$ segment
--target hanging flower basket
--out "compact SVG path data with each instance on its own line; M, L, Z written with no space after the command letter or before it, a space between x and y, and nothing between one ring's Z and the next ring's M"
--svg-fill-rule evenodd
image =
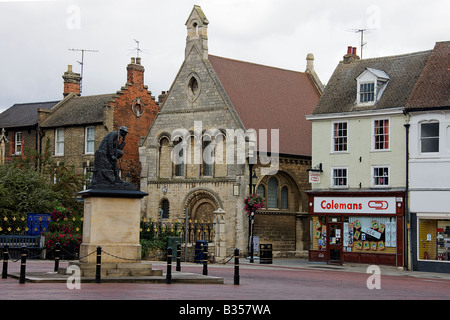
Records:
M244 210L246 211L247 215L251 215L252 212L256 213L257 211L263 207L264 207L264 199L261 195L257 194L253 195L251 195L244 199Z

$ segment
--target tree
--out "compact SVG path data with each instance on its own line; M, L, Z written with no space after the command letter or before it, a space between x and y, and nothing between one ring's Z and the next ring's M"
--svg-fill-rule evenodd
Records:
M26 213L32 213L51 212L54 207L60 203L62 197L59 193L55 191L42 175L32 169L19 167L14 163L0 166L0 232L4 234L22 234L26 232Z

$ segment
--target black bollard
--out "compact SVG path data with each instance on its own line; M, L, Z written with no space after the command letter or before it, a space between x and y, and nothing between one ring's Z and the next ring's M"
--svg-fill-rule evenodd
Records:
M101 252L102 250L100 246L98 246L97 249L96 270L96 272L95 281L97 283L101 283Z
M235 259L234 276L234 285L238 285L240 284L239 267L239 250L237 247L235 250Z
M171 284L172 277L171 273L172 255L172 249L173 248L169 247L167 249L167 265L166 282L167 284Z
M181 271L181 245L179 242L177 245L177 258L176 271Z
M208 251L208 246L206 243L203 247L203 275L207 275L208 273L207 267Z
M3 263L2 278L5 279L7 278L8 260L8 247L6 244L3 248Z
M24 245L21 250L21 262L20 273L19 282L20 284L24 284L25 282L25 275L26 265L27 253L27 249Z
M61 250L61 246L59 242L57 242L55 246L55 260L54 271L57 272L58 272L59 268L60 254Z

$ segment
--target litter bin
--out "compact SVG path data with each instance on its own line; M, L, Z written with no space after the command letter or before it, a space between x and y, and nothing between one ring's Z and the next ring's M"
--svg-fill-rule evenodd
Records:
M272 244L260 244L260 264L272 264Z
M203 250L203 246L208 244L208 242L204 240L197 240L196 242L195 249L195 253L194 262L197 263L203 263L204 257Z

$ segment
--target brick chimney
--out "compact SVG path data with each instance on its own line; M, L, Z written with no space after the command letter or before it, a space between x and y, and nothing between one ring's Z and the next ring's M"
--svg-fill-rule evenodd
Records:
M127 83L131 85L144 86L144 73L145 69L144 68L141 64L141 59L140 57L134 58L135 57L131 58L131 62L127 67Z
M76 73L72 71L72 65L68 65L68 70L64 73L62 77L64 81L64 90L63 95L65 98L68 94L73 93L78 94L76 95L81 95L81 79L82 79L79 73Z
M343 56L345 57L344 58L343 62L348 64L349 63L353 62L352 61L358 60L361 58L355 53L357 52L357 48L356 47L348 46L347 50L347 54Z

